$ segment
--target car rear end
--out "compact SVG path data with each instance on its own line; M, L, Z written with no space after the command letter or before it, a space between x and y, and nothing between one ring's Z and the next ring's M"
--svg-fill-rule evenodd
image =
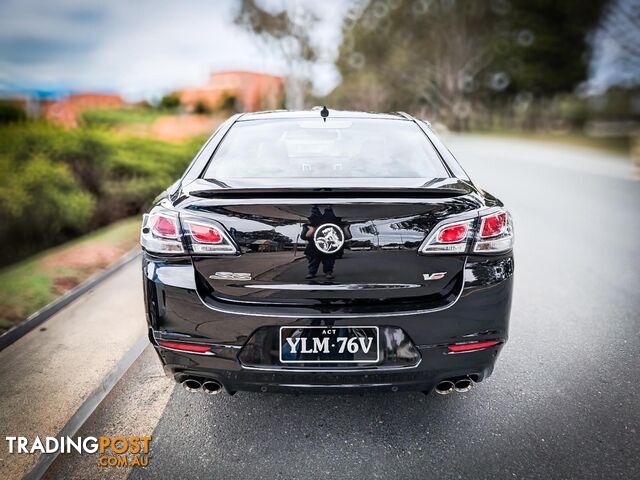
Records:
M513 273L511 218L498 200L479 190L466 178L460 178L438 149L428 127L403 117L352 118L346 114L324 121L309 116L237 121L204 152L192 178L184 180L145 216L142 232L144 285L150 337L167 372L188 389L211 392L247 390L268 391L420 390L427 392L439 385L442 393L465 388L490 376L499 351L507 340Z

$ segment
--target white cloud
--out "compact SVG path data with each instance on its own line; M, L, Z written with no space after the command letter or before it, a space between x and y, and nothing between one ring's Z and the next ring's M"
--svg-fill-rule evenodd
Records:
M9 0L0 4L0 82L12 87L118 90L130 99L147 98L181 86L201 84L211 70L245 69L277 73L284 73L283 63L276 52L267 50L251 35L233 23L233 15L236 4L233 0L211 1L200 0L180 1L141 0L127 1ZM312 69L317 89L322 92L331 89L338 80L332 61L340 34L340 27L345 1L296 3L317 10L324 20L313 37L326 48L329 57ZM317 3L324 3L324 8L319 8Z

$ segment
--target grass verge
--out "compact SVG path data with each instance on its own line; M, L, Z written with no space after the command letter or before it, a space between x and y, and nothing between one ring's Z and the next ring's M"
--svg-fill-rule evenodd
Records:
M65 244L0 270L0 334L26 318L33 313L65 293L94 274L106 268L138 244L140 220L138 216L122 220Z

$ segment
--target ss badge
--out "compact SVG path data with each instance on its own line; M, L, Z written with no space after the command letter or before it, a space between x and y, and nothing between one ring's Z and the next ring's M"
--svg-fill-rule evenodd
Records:
M423 274L423 279L426 281L438 280L443 278L445 277L447 272L437 272L439 273L435 273L429 274L427 273Z
M215 274L209 276L210 279L217 280L229 280L246 281L250 281L252 278L250 273L225 272L224 272L215 272Z

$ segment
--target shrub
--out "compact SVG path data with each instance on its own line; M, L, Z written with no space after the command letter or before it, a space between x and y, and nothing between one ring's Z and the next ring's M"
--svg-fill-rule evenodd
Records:
M226 92L224 92L221 99L219 109L224 112L234 112L234 113L238 111L238 99L236 95Z
M115 136L107 131L89 127L68 130L42 123L27 122L0 127L0 238L4 247L0 256L0 265L72 238L90 230L127 216L139 213L148 206L153 199L181 175L203 141L201 137L181 144L173 144L151 139Z
M35 245L52 244L69 236L77 235L85 230L94 212L95 201L92 195L80 186L68 166L55 162L40 154L35 154L25 161L13 159L5 156L0 159L0 168L3 173L0 179L0 236L6 248L2 249L1 260L14 260L11 245L18 246L21 251L25 251L25 245Z
M132 124L148 124L153 122L165 113L148 107L140 108L104 109L84 111L81 115L83 123L89 126L111 127L119 125Z
M199 114L209 114L211 113L211 109L207 106L207 104L202 101L198 101L195 106L194 111L194 113Z
M7 124L21 122L26 120L26 114L23 108L19 105L13 102L9 101L0 101L0 124Z
M159 108L167 110L177 110L181 104L180 99L177 95L173 94L164 95L160 101Z

